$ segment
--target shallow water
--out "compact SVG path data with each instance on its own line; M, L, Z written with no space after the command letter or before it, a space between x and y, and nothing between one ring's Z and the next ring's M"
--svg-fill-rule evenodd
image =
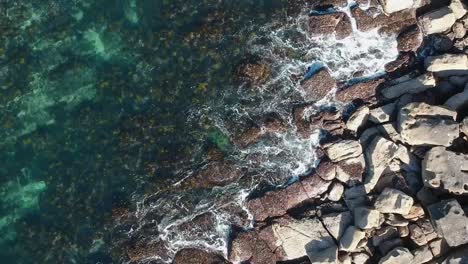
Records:
M0 158L3 162L0 168L0 258L7 263L125 263L136 259L142 263L153 261L168 262L179 248L190 246L204 246L226 253L226 241L233 218L232 207L250 220L243 201L256 186L284 185L311 170L317 161L314 150L320 135L315 133L309 138L302 138L294 128L291 113L293 105L304 102L298 77L305 75L309 66L319 63L327 66L339 81L349 81L357 71L366 76L379 74L385 64L397 56L395 37L381 37L375 32L354 32L352 37L337 41L333 36L313 37L307 33L307 9L292 13L286 0L251 1L215 1L111 0L35 1L24 0L20 2L7 1L0 9L6 13L0 20L4 32L0 37ZM222 187L199 188L183 185L185 181L210 164L206 153L213 148L219 149L223 156L245 175L239 180ZM273 111L285 121L288 132L270 134L247 148L239 149L232 143L239 130ZM250 90L235 79L236 66L248 57L257 57L271 64L271 78L263 85ZM188 225L194 218L213 213L206 227ZM338 107L331 95L316 105Z

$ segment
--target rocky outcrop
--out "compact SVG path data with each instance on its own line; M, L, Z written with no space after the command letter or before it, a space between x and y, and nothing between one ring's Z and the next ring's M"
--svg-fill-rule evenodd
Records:
M353 133L356 134L361 126L365 124L369 116L370 111L368 107L367 106L363 106L358 109L351 115L346 124L347 129Z
M411 103L400 109L398 117L398 129L401 134L402 141L410 145L427 146L450 146L455 139L459 137L459 125L455 121L457 113L444 107L429 105L425 103Z
M341 39L348 37L352 33L352 29L351 22L348 16L344 13L340 12L335 13L319 14L313 14L309 19L309 31L312 35L316 35L335 34L336 38Z
M442 147L435 147L426 153L425 157L422 163L422 177L425 185L431 188L440 189L459 195L464 194L468 194L468 155L465 155L448 151Z

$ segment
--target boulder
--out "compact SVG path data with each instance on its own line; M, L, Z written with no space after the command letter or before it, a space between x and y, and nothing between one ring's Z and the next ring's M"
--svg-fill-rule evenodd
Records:
M318 252L331 247L336 246L332 238L319 220L315 218L316 219L308 219L294 220L290 219L286 221L281 221L272 225L273 234L276 242L276 246L280 247L284 253L280 260L290 260L300 258L306 256L308 252Z
M368 263L368 261L370 258L371 257L367 254L363 252L356 252L351 254L352 258L352 263L355 264L361 264Z
M343 103L350 103L356 100L362 100L367 103L371 103L375 100L375 96L379 87L385 82L385 79L381 78L378 79L360 82L352 85L339 88L336 94L336 99Z
M383 6L384 11L388 14L394 13L399 11L412 8L414 4L414 0L381 0L382 8Z
M322 221L325 227L328 231L333 237L335 239L338 241L340 240L343 234L347 228L351 225L353 221L353 217L349 211L328 214L321 217Z
M435 225L437 233L442 236L450 247L456 247L468 243L468 219L458 201L454 199L449 200L444 200L438 203L428 206L428 210L431 218Z
M415 78L397 84L389 87L384 88L382 91L383 96L388 99L393 99L397 98L406 93L411 94L416 94L432 88L436 86L436 81L432 73L426 73Z
M344 191L344 185L338 182L334 182L336 183L333 183L330 192L329 190L328 198L331 202L332 201L336 202L340 200L342 196Z
M344 160L352 158L356 158L362 154L362 148L359 142L354 140L342 140L335 142L325 146L325 152L328 157L334 162L338 162Z
M464 90L464 91L454 95L447 100L444 104L444 106L452 110L456 111L460 111L466 109L468 106L468 85Z
M351 22L349 18L346 13L340 12L335 12L337 13L314 14L309 17L309 32L313 35L317 36L329 34L335 34L337 39L342 39L347 37L352 34L352 27Z
M186 248L178 251L172 263L175 264L197 264L201 263L212 264L229 264L230 262L225 259L221 254L217 253L194 248Z
M408 225L409 224L408 220L404 219L401 215L395 214L389 213L391 214L386 214L385 219L385 223L388 225L398 227L403 227Z
M468 136L468 117L465 117L462 122L461 127L461 132L465 134L465 136Z
M359 208L354 209L354 222L359 228L364 229L374 228L380 226L380 212L376 210L371 209L362 207L357 207Z
M418 49L421 45L423 41L423 36L422 32L420 28L416 26L414 26L406 30L399 34L398 38L397 36L398 45L397 47L399 51L404 52L417 51Z
M353 17L355 18L358 30L366 32L374 29L378 28L380 34L392 35L400 33L404 29L408 27L417 23L415 16L415 13L411 10L404 10L396 12L390 15L383 14L378 8L371 7L366 9L357 8L353 8L351 11Z
M436 258L446 254L450 249L450 248L445 240L446 239L440 238L436 239L435 239L430 242L429 243L429 247L434 257Z
M362 176L364 172L365 168L365 162L364 155L361 154L357 157L344 160L336 163L336 179L344 183L351 185L362 182Z
M270 217L275 217L284 215L288 210L293 208L305 201L311 199L316 198L327 191L331 182L325 181L317 175L313 175L304 179L304 180L294 183L283 189L268 192L264 195L260 197L252 199L247 202L247 206L249 210L253 215L256 221L263 221Z
M438 33L442 33L450 29L457 19L453 11L448 7L442 7L442 8L432 11L423 15L419 17L419 24L422 30L426 35Z
M336 87L336 81L331 75L327 68L322 68L315 72L312 77L302 82L301 86L304 92L304 98L308 101L317 101L325 97L330 91Z
M426 245L428 242L424 233L422 229L416 224L411 224L410 226L409 224L410 236L412 240L416 245L421 246Z
M348 252L356 250L358 245L361 240L365 238L366 234L365 233L354 226L349 226L346 230L341 239L340 240L340 250L346 251Z
M395 264L408 263L412 263L414 257L412 253L406 248L402 247L397 247L386 254L383 258L379 260L378 264Z
M346 124L347 129L353 133L355 134L357 133L359 128L365 124L368 118L370 110L367 106L362 106L353 113L348 120Z
M372 239L372 245L376 247L380 245L381 243L385 241L394 239L399 237L399 233L397 228L392 226L386 226L382 228L377 230L373 236Z
M369 121L379 124L380 123L385 123L390 121L394 121L391 119L394 118L395 108L396 104L394 103L390 103L377 108L375 108L370 110L369 117Z
M450 146L455 139L459 137L459 125L455 121L457 113L449 109L442 107L429 105L425 103L410 103L400 109L398 117L398 128L403 142L413 146Z
M413 198L398 190L389 188L386 188L377 198L374 204L375 209L383 213L392 213L404 215L409 213L414 202Z
M456 19L460 19L465 16L467 12L468 12L467 7L462 1L463 0L452 0L450 5L449 7L452 11Z
M425 245L427 246L420 247L412 251L412 253L414 257L412 263L415 264L421 264L426 263L433 259L433 256L429 246Z
M428 72L432 72L439 76L443 77L455 75L468 75L468 59L467 55L463 54L444 54L437 56L430 56L425 59L425 66Z
M468 155L448 151L443 147L435 147L426 153L425 157L422 163L422 176L425 186L436 189L440 189L459 195L464 194L468 194Z
M234 234L228 254L229 256L229 260L234 263L238 263L248 261L253 264L276 264L276 261L282 259L283 252L275 244L274 238L271 227L267 227L260 231L258 230L240 232Z
M337 246L333 244L334 245L330 245L330 247L313 251L313 250L308 249L307 254L311 263L324 264L334 264L339 263L338 256L338 248Z
M376 136L372 141L367 148L365 154L367 170L366 174L365 183L365 189L368 194L374 188L381 176L384 171L395 157L398 152L398 145L382 137Z
M459 39L463 38L466 34L467 31L462 22L456 22L452 27L452 31L454 35L454 38Z

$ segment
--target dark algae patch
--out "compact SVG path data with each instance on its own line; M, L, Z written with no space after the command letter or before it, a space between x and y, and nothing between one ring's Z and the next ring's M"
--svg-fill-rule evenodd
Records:
M155 214L145 225L138 225L134 215L141 203L149 203L153 194L172 193L173 184L183 179L188 172L202 168L208 149L216 147L227 157L232 150L232 142L226 131L221 131L212 120L199 113L204 109L220 107L219 113L223 116L222 101L234 106L238 98L224 94L238 88L233 74L238 63L248 55L247 41L255 32L255 27L282 16L285 11L284 0L257 1L101 0L12 1L0 1L0 161L0 258L2 263L118 263L139 259L140 255L156 254L163 246L153 239L159 232L155 223L163 217ZM184 187L195 198L206 190ZM133 236L130 230L142 231ZM148 241L139 236L148 235ZM231 164L227 159L222 164Z

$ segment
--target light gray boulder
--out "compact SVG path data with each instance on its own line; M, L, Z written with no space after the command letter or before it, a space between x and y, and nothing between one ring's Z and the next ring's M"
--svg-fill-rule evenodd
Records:
M459 19L465 16L467 12L468 12L467 7L461 0L452 0L450 5L449 7L452 11L453 12L456 19Z
M461 132L465 134L467 137L468 135L468 117L465 117L462 122L461 127Z
M346 251L349 252L356 250L360 241L365 238L366 234L366 233L360 230L354 226L349 226L346 230L341 239L340 240L340 250Z
M398 115L398 128L403 142L413 146L450 146L455 139L459 137L459 125L455 121L457 114L455 111L439 106L434 106L423 103L418 103L410 103L401 108Z
M432 11L421 16L418 20L420 26L422 30L426 35L438 33L442 33L450 29L457 19L452 9L448 7L444 7L439 9Z
M446 77L456 75L468 75L468 59L467 55L463 54L444 54L442 55L434 56L430 56L425 59L425 66L427 71L435 73L438 76Z
M355 225L362 229L366 229L373 228L380 226L381 222L380 220L381 218L380 212L376 210L363 207L359 207L355 209L354 210L354 219Z
M344 212L328 214L324 216L321 218L323 223L325 227L336 240L339 241L347 228L348 227L353 223L353 218L350 212L346 211Z
M428 206L428 210L431 218L436 228L437 233L442 236L450 247L456 247L468 243L468 219L458 201L454 199L449 200L444 200L438 203Z
M325 147L325 152L330 159L331 161L336 162L352 158L356 158L362 154L362 148L359 142L354 140L340 140L342 141L335 142Z
M425 245L427 246L420 247L412 251L412 253L414 257L412 263L413 264L421 264L426 263L433 259L433 256L431 251L429 248L429 246Z
M382 213L393 213L403 215L405 215L409 213L414 202L414 199L410 196L398 190L389 188L385 188L382 192L377 198L374 204L374 208Z
M380 0L382 6L385 12L385 13L389 14L393 13L407 9L413 8L414 4L415 6L415 1L413 0Z
M387 122L392 121L392 118L395 112L395 108L396 104L394 103L390 103L377 108L375 108L370 110L368 120L374 123L378 124Z
M416 94L435 87L436 85L436 81L432 73L430 71L429 73L423 74L415 78L407 80L408 81L401 82L395 85L384 88L382 91L383 96L388 99L394 99L399 97L404 94Z
M425 186L435 189L441 189L459 195L464 194L468 194L468 155L448 151L443 147L435 147L426 153L425 157L422 163L422 176Z
M370 109L366 106L362 106L353 113L348 120L346 124L347 129L356 134L359 128L367 122L369 115Z

